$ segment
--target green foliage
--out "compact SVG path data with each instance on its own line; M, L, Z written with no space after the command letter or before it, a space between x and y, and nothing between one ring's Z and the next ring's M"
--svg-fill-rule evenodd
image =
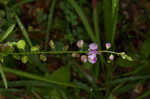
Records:
M60 82L70 82L70 67L69 66L65 66L60 68L51 75L50 76L49 78L48 76L49 79Z
M139 82L144 82L143 86L145 87L150 78L149 73L150 68L149 63L150 50L149 45L150 41L148 32L146 27L150 24L142 24L138 19L141 18L145 18L143 22L147 22L149 16L141 16L137 15L135 19L134 13L132 14L122 7L122 0L94 0L90 1L84 0L43 0L42 2L37 0L0 0L1 9L0 10L0 59L0 71L3 82L0 83L0 93L10 97L21 98L12 94L14 92L23 97L24 93L34 97L38 97L46 99L52 98L59 99L78 99L82 98L87 99L115 99L120 98L133 90ZM97 63L93 65L89 63L81 63L80 57L71 58L71 54L75 52L82 55L88 53L88 45L92 42L97 43L100 51L104 48L105 50L105 43L112 42L112 49L117 52L107 50L102 54L101 52ZM141 99L150 95L150 93L146 87L137 99ZM77 49L76 42L83 39L85 43L82 49ZM105 61L110 54L116 54L115 59L108 64ZM5 76L5 72L12 73L11 76L15 76L13 80L9 76ZM132 11L132 6L130 11L140 13L141 10L139 6L137 11ZM122 15L122 13L128 15L128 19ZM134 1L134 5L134 6L138 5L138 2ZM133 24L128 20L134 20ZM4 89L3 86L4 86L9 89ZM145 10L145 6L141 8ZM127 54L123 52L122 51L128 52ZM133 3L133 1L129 1L129 2ZM133 19L129 18L132 16ZM37 45L39 46L32 46ZM123 53L116 53L121 52Z

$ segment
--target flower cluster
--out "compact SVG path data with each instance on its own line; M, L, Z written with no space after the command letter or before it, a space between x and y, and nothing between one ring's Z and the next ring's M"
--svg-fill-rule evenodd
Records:
M130 56L127 55L123 52L120 53L116 52L110 51L111 45L112 47L111 43L106 43L105 46L106 50L98 51L98 44L94 43L90 43L92 44L89 44L88 53L87 55L81 55L81 58L80 56L80 55L81 54L73 53L72 54L73 57L78 57L79 59L79 56L81 59L81 62L86 63L87 61L92 64L96 63L97 59L97 55L103 52L105 53L109 53L110 55L109 56L109 60L107 62L109 63L114 60L115 57L114 54L120 56L124 59L126 59L130 61L134 61L133 60ZM84 41L83 40L79 40L76 44L78 48L82 49L84 44Z
M98 45L95 43L91 43L89 46L88 52L89 50L88 57L88 61L93 64L96 63L97 59L98 49Z

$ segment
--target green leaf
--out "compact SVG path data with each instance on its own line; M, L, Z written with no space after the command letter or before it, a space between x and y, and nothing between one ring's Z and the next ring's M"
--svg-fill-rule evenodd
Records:
M49 78L49 79L60 82L69 82L70 80L70 67L69 66L66 66L62 67L57 70L53 73L52 74Z
M61 99L61 96L57 89L52 89L54 90L51 90L49 95L50 97L50 99Z
M7 30L4 34L0 39L0 42L4 41L7 37L11 34L15 27L15 24L12 24Z

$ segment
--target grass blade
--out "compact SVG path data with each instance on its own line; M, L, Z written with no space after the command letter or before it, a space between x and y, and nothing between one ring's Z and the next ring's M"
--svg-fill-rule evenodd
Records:
M110 1L104 0L104 23L105 27L106 39L107 42L111 42L113 46L113 44L115 35L117 20L118 16L119 3L119 0L112 0L112 2ZM113 10L110 10L111 9Z
M150 79L150 76L148 75L144 75L146 76L137 76L133 77L135 76L131 77L133 76L124 78L117 79L113 81L110 82L110 84L115 84L123 82L130 81L142 80L145 79L143 80Z
M3 68L1 62L0 65L0 71L1 75L5 88L8 88L7 80L3 71Z
M119 0L112 0L112 36L111 41L112 45L114 42L115 34L117 21L118 15L119 4Z
M36 80L43 81L54 84L62 86L71 87L76 88L80 88L80 87L75 85L71 83L67 83L54 81L41 76L36 75L21 71L13 69L7 67L3 67L4 72L9 72L15 74L19 76L26 77L27 78Z
M15 27L15 24L12 24L7 30L4 34L0 39L0 42L4 41L7 37L11 34Z
M48 87L54 87L54 84L51 84L40 81L32 80L21 80L17 81L8 81L7 84L8 82L8 87L16 87L29 86L35 86ZM2 84L4 83L0 83L0 86L4 85ZM55 86L55 88L56 88L56 87Z
M48 20L47 28L45 42L45 51L47 49L48 45L49 38L51 26L53 18L54 11L56 2L56 0L52 0L52 2L49 13Z
M93 3L93 18L94 26L94 30L96 34L97 42L98 44L101 45L100 33L99 23L98 16L97 6L97 2L95 0L96 4L94 5ZM100 47L101 50L101 46L98 46Z
M68 1L74 8L77 13L80 17L83 24L88 33L88 34L93 42L97 42L95 35L93 33L92 29L89 24L86 17L83 12L79 5L73 0L68 0Z
M15 15L16 20L24 36L27 41L27 43L28 43L30 47L32 47L32 43L25 28L17 15Z
M111 1L110 0L108 1L109 0L104 0L103 3L104 17L104 24L105 30L106 42L111 42L112 34L112 26L111 28L112 24L112 14L111 16L112 11L109 9L113 9L111 7Z
M16 3L15 6L14 4L12 8L16 8L26 3L29 3L34 1L36 0L24 0L20 1L19 3Z

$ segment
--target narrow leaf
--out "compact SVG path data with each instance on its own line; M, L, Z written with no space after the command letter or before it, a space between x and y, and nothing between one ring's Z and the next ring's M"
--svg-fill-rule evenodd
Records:
M4 41L12 32L14 30L15 24L12 24L7 30L4 34L0 39L0 42Z

